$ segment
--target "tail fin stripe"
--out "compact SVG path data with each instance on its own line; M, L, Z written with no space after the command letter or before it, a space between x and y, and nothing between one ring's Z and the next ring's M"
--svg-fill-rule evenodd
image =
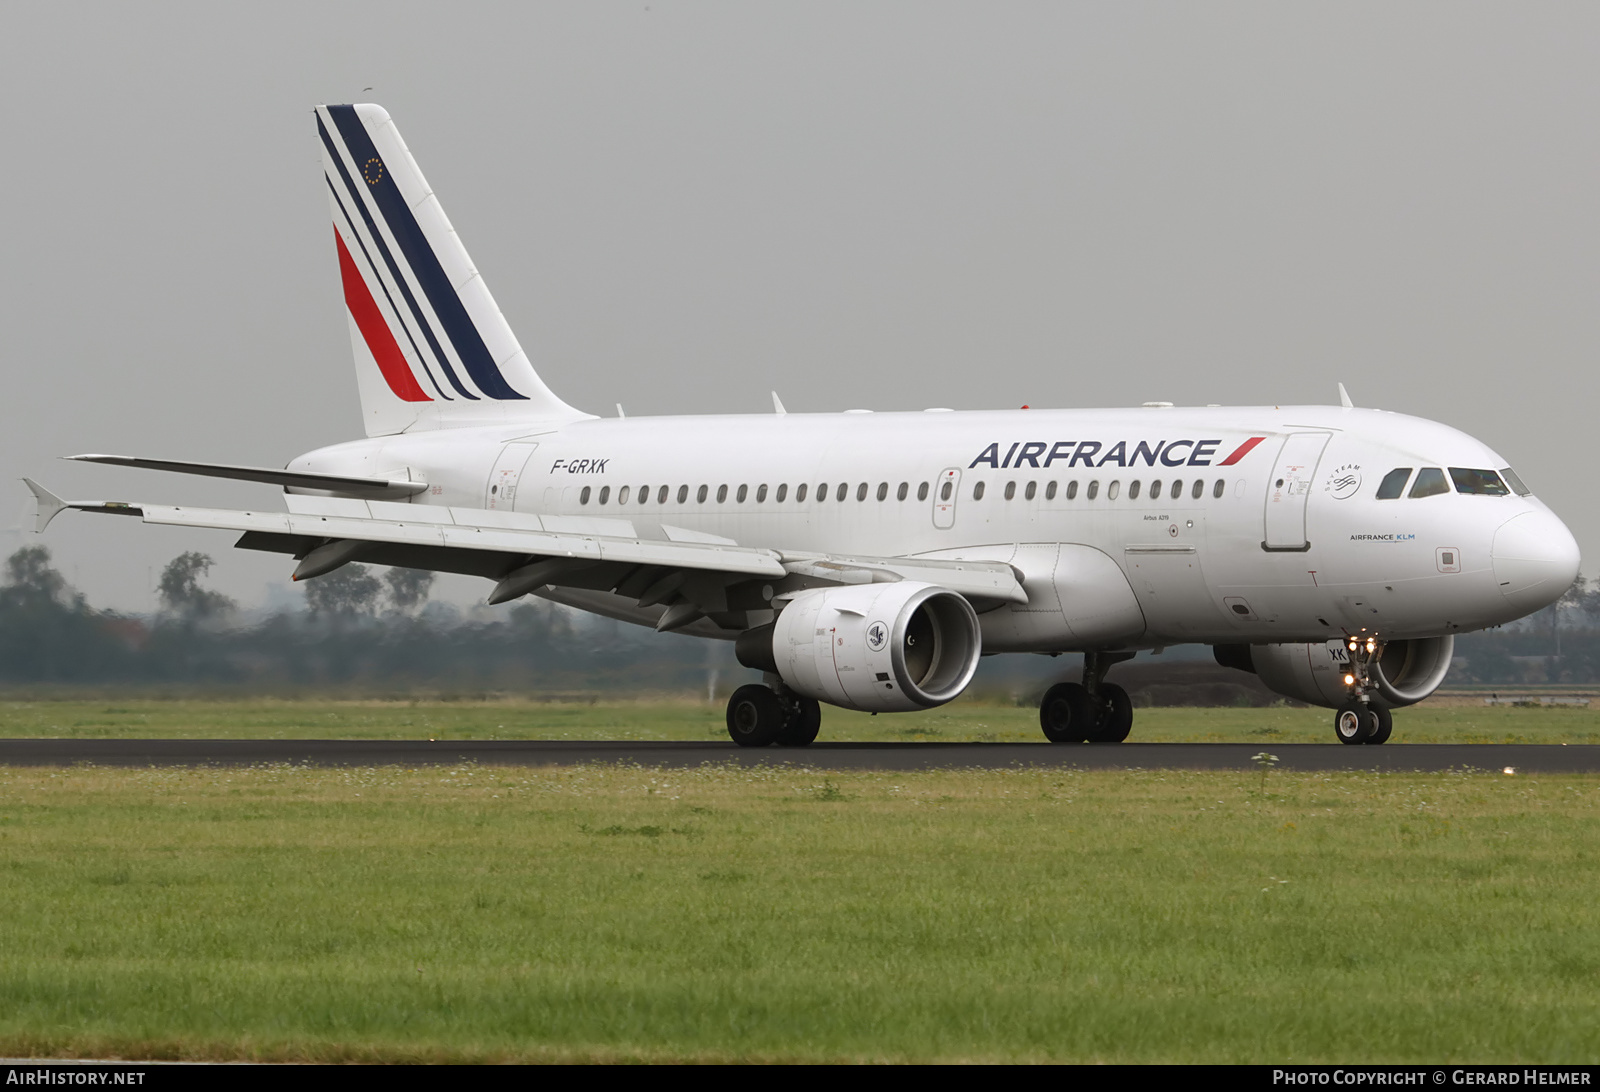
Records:
M329 158L335 165L346 192L340 206L353 205L359 211L374 245L383 258L391 277L410 310L413 321L422 333L450 384L464 398L477 401L477 396L468 391L456 375L430 324L418 304L405 277L377 226L359 191L355 187L346 169L342 156L318 117L319 132L329 153ZM337 197L339 188L333 187ZM331 177L328 184L334 186Z
M516 391L505 381L469 314L389 172L385 172L367 187L387 225L470 377L485 395L500 400L527 400L527 396ZM382 161L353 105L326 106L354 161L359 162Z
M347 306L390 390L398 397L407 402L427 402L432 400L419 386L400 348L337 229L335 235L344 290Z
M372 270L373 278L383 292L391 311L396 316L396 324L405 335L419 364L440 398L446 401L454 401L451 397L443 391L428 365L426 356L417 344L410 325L403 320L401 309L397 306L390 290L371 254L356 228L342 202L338 200L337 191L332 182L324 176L335 202L335 206L343 219L348 235L360 249L368 267ZM336 223L336 236L341 234ZM358 266L356 275L360 276L360 271ZM342 254L348 254L348 250L344 250ZM342 238L340 244L343 249Z

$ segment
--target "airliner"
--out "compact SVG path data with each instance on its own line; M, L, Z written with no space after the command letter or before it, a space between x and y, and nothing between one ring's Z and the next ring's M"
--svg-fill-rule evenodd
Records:
M568 406L538 376L385 109L366 104L318 106L314 114L367 438L305 452L281 469L85 453L74 459L282 486L285 510L225 510L121 501L66 501L33 481L40 532L64 508L137 517L148 523L239 531L238 547L293 557L293 580L314 580L354 561L470 575L491 581L490 604L533 595L626 622L733 642L737 659L763 679L737 688L727 704L728 733L740 746L807 746L819 736L822 704L880 713L936 708L964 692L983 654L1082 654L1082 676L1051 685L1039 705L1042 733L1053 743L1124 741L1133 724L1130 696L1107 673L1141 651L1197 642L1283 696L1333 709L1336 738L1347 744L1382 744L1393 730L1391 710L1425 699L1446 677L1456 634L1510 622L1558 600L1580 569L1574 536L1494 450L1456 429L1415 417L1354 406L1341 384L1339 406L1179 407L1163 402L1118 409L787 413L775 392L771 414L601 418Z

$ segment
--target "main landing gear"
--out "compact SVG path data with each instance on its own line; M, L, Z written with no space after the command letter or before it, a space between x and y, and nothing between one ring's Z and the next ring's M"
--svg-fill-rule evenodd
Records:
M1057 683L1045 693L1040 706L1040 723L1046 738L1055 743L1088 742L1120 743L1128 737L1132 726L1133 712L1129 696L1124 688L1104 681L1105 673L1115 664L1133 658L1134 652L1085 653L1083 683Z
M801 747L809 745L816 739L820 729L821 715L820 703L813 699L802 697L786 689L780 691L763 684L747 684L735 690L728 702L726 719L729 735L737 745L748 747L761 747L771 745Z
M1334 721L1335 732L1341 743L1353 745L1366 744L1382 744L1390 738L1393 726L1391 709L1379 696L1371 682L1371 668L1382 655L1383 643L1375 637L1352 637L1346 640L1350 663L1344 680L1352 696L1336 709Z

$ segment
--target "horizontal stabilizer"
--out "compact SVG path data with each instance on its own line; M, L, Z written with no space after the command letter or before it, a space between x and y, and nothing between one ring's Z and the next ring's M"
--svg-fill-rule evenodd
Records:
M42 533L57 514L71 506L45 487L30 479L24 477L22 480L36 498L36 533Z
M425 482L397 479L368 478L244 466L153 459L103 454L84 454L67 457L72 460L271 484L291 488L315 489L373 499L397 498L425 492L428 487Z

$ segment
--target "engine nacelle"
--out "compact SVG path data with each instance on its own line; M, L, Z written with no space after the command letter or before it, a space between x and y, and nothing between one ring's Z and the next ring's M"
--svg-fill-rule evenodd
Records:
M1282 695L1316 705L1335 708L1351 696L1343 680L1349 668L1349 655L1343 639L1324 643L1297 644L1216 645L1213 652L1219 664L1255 672L1269 689ZM1443 682L1453 656L1454 635L1438 637L1390 641L1369 674L1379 695L1392 707L1411 705L1429 696Z
M938 706L958 696L971 681L981 654L981 633L975 612L964 597L936 585L904 581L809 590L795 594L773 624L745 632L736 643L736 655L747 667L776 672L788 687L805 696L858 711L881 712L913 711Z

